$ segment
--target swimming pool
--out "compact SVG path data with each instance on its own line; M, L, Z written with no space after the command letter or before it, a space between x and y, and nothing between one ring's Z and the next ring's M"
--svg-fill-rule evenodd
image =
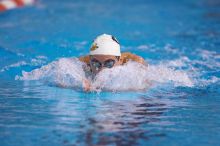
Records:
M0 14L0 118L0 145L4 146L57 145L168 145L200 145L219 145L220 114L220 79L220 2L216 0L190 0L178 1L172 0L162 1L144 0L128 1L105 0L107 1L95 0L86 2L77 0L73 1L69 0L61 1L56 0L46 1L41 0L34 6L11 10ZM67 88L60 88L36 81L15 80L16 77L22 77L22 71L29 72L60 58L67 58L86 54L92 40L98 35L103 33L112 34L118 38L122 47L122 51L129 51L142 56L149 62L150 66L148 77L154 81L154 85L144 92L99 92L85 93L80 90L74 90Z

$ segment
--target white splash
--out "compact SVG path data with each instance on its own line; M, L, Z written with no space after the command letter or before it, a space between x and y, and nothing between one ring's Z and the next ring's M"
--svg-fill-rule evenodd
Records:
M146 66L140 64L135 62L128 62L128 63L122 66L118 66L111 69L105 69L102 71L96 76L94 81L92 85L94 91L95 90L99 89L103 90L107 90L116 91L120 90L120 91L139 90L143 90L148 88L150 84L150 80L148 80L146 75L147 75L148 70Z
M163 65L150 65L148 69L148 71L146 75L147 78L154 82L161 83L168 83L172 82L174 85L175 86L180 86L193 87L194 85L193 81L189 76L189 74L185 71L181 70L177 70L170 68L167 67Z
M94 91L101 91L105 90L109 91L121 91L140 90L144 90L149 88L153 84L162 84L171 83L175 86L184 86L191 87L195 85L192 80L185 71L172 69L162 65L161 64L157 65L150 65L147 67L141 64L131 61L126 64L122 66L118 66L111 69L106 69L102 70L99 74L97 74L93 81L91 81L91 89ZM83 84L83 80L87 79L83 67L85 64L81 62L75 58L63 58L41 67L30 72L22 72L22 76L16 76L16 80L38 80L43 82L46 84L64 87L71 88L80 88L81 90Z
M82 63L77 59L71 58L73 59L63 58L57 61L53 61L53 62L38 69L36 69L30 72L26 72L24 71L22 72L22 76L16 76L15 79L18 80L39 80L47 84L63 87L73 88L82 86L82 79L85 79L85 74L82 67L83 63Z

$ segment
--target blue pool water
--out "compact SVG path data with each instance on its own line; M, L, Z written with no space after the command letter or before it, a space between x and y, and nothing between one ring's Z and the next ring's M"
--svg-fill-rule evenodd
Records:
M144 0L128 1L108 0L103 1L99 0L84 1L74 0L50 0L46 1L40 0L36 5L0 13L0 146L33 146L46 145L50 146L59 145L65 146L74 145L142 145L181 146L196 145L200 146L211 145L220 145L220 87L220 2L216 0L184 0L180 1L172 0L162 1ZM66 79L66 72L72 73L74 78L83 75L70 67L78 65L70 58L87 54L92 40L98 35L103 33L112 34L118 38L122 47L122 51L129 51L144 57L149 64L149 70L140 70L132 63L122 68L122 74L127 77L120 76L104 87L118 89L116 92L108 92L104 90L85 94L80 87L72 89L72 83L68 75ZM120 91L120 89L143 86L141 80L146 78L153 84L146 90L137 92L129 91ZM66 84L68 88L60 88L56 86L57 82ZM103 74L100 78L106 81L107 75ZM46 72L41 67L46 67ZM103 82L97 82L98 86Z

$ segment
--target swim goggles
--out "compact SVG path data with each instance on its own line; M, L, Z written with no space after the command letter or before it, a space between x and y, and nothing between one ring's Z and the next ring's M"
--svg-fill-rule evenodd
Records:
M107 60L103 63L102 63L95 59L92 59L91 61L91 65L97 69L95 70L98 70L102 68L102 67L111 68L114 66L116 61L112 59L109 59Z

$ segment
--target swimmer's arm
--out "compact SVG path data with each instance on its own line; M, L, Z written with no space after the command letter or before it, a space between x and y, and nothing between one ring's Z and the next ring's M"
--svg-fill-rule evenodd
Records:
M148 66L148 63L140 56L133 54L129 52L124 52L126 53L122 53L122 57L121 57L123 61L124 59L123 63L125 63L129 60L131 60L139 63L144 65Z
M83 79L83 89L86 93L87 92L91 91L91 84L89 80L85 79Z

